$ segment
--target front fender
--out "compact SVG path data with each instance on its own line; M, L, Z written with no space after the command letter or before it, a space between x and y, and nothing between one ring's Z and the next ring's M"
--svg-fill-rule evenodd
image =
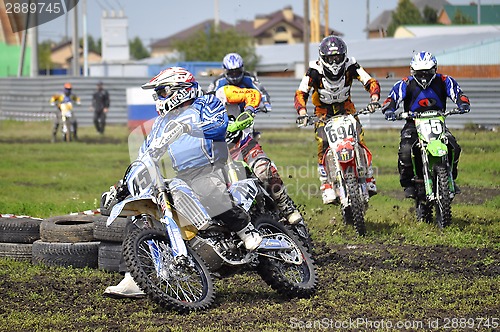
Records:
M121 217L133 216L141 214L147 214L152 216L158 220L163 217L160 212L155 202L155 198L150 195L143 195L136 197L129 197L118 203L114 205L111 211L110 215L107 219L106 225L109 226L116 218Z
M427 152L432 156L437 157L441 157L447 154L448 153L448 149L446 145L447 144L445 144L439 140L432 140L427 144L426 148Z

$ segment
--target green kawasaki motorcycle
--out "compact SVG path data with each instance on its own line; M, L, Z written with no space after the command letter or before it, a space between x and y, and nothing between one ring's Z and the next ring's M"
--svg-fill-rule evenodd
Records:
M450 225L452 217L451 203L456 193L456 188L452 176L452 167L454 160L454 153L449 154L448 151L445 122L445 118L449 115L454 114L460 114L459 110L455 109L448 111L429 111L412 114L405 112L399 114L396 119L406 119L410 118L414 119L418 136L418 140L413 148L412 158L414 174L414 180L416 191L416 199L415 197L417 220L429 223L434 223L433 214L435 207L435 220L440 229Z

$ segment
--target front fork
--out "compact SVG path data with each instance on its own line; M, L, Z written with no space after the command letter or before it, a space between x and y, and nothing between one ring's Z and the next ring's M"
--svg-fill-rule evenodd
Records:
M163 216L160 221L164 225L166 229L172 251L174 263L184 261L188 256L186 244L183 239L178 225L174 219L171 206L168 197L168 192L164 189L160 189L156 196L158 205L161 209L163 213ZM160 274L163 269L163 261L160 248L158 248L157 243L149 239L148 244L150 252L155 262L155 267L158 274Z
M423 178L425 193L428 201L433 201L437 197L437 193L435 193L433 183L433 177L430 171L437 162L437 158L432 158L436 161L431 162L428 154L424 144L419 139L418 146L421 153ZM448 171L448 183L450 191L454 197L455 189L452 174L452 168L449 163L448 156L449 155L445 155L440 158L440 162L446 166ZM414 169L414 174L417 174L416 169ZM414 167L417 164L413 161Z

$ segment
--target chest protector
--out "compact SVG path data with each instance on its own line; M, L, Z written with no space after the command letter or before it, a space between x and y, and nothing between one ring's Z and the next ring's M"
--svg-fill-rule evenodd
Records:
M327 104L340 103L346 101L350 95L350 91L351 87L346 85L346 77L344 74L339 80L332 82L328 80L324 77L321 78L322 82L322 88L319 88L318 91L319 98L322 103Z

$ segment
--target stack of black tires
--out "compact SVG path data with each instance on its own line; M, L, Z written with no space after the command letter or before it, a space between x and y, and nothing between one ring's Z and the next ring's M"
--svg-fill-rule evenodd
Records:
M99 215L71 214L44 219L12 216L0 217L0 256L17 260L25 260L30 261L34 264L43 264L49 266L60 266L81 268L85 267L96 268L111 272L119 271L119 267L121 259L121 248L125 235L127 218L118 218L108 227L106 223L107 217Z

